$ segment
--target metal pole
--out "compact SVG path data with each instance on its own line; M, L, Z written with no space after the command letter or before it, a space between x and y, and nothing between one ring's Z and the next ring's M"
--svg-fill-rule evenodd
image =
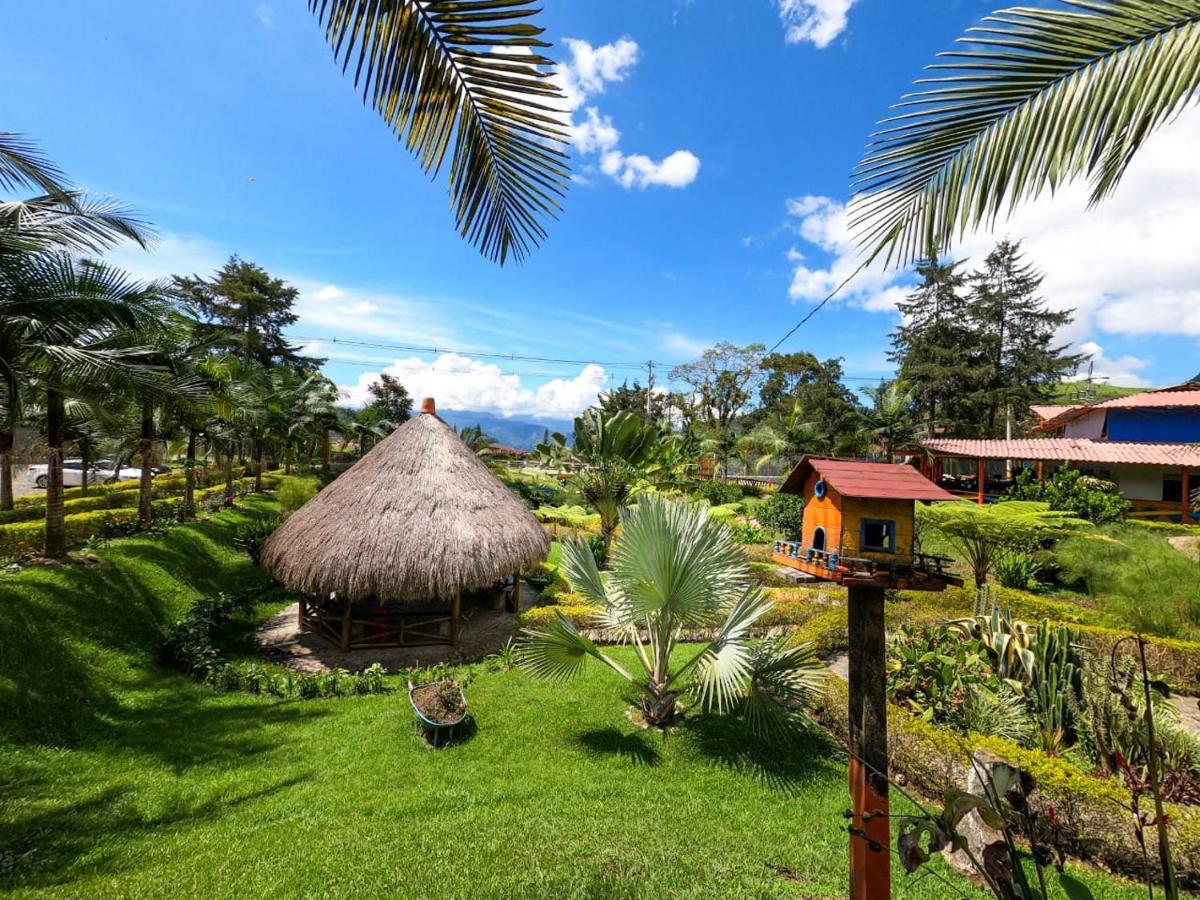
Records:
M648 360L647 364L647 370L646 407L646 415L648 421L651 418L652 412L652 399L654 384L654 360Z
M850 900L887 900L890 896L890 881L887 710L885 658L885 591L883 587L850 585L848 599L849 655L849 774L852 809L850 848Z

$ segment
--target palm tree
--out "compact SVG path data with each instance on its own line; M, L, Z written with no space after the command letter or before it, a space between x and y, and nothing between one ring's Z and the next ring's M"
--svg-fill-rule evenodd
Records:
M589 547L581 541L565 547L562 567L575 590L601 609L596 625L617 630L635 648L640 671L632 671L585 637L562 615L543 629L524 632L518 649L520 664L538 675L553 679L569 679L591 657L608 666L640 690L638 705L647 723L662 727L674 721L680 696L691 695L705 711L741 712L759 734L792 723L795 708L818 692L825 670L808 644L790 646L787 637L755 643L748 632L773 605L749 579L747 562L725 528L710 520L706 508L648 494L624 514L622 535L614 544L611 571L602 577ZM685 629L716 629L716 637L686 662L675 658L676 645Z
M883 121L856 172L857 195L850 222L872 258L880 254L902 266L933 250L946 252L956 237L996 218L1019 203L1081 176L1089 177L1093 204L1110 194L1149 135L1200 95L1200 2L1196 0L1065 0L1051 8L1020 7L997 11L959 40L968 47L944 54L933 77L919 81L920 89L902 98L895 115Z
M13 369L22 373L41 397L46 419L48 461L44 555L50 558L62 558L66 553L62 470L67 398L117 390L132 381L149 381L160 373L149 364L150 348L130 345L128 334L147 332L162 311L157 288L134 281L118 269L98 263L79 261L66 252L26 254L8 263L0 280L0 330L9 332L19 350L13 361Z
M897 450L917 445L923 433L918 424L913 395L899 379L887 381L881 380L878 385L863 389L871 405L862 412L861 434L867 444L878 449L892 463Z
M607 553L620 520L620 510L641 478L654 475L663 456L664 439L656 426L647 423L639 416L623 411L608 416L597 407L586 411L574 420L573 440L569 441L561 432L552 434L548 442L538 445L535 452L549 463L567 463L581 466L573 480L576 488L601 518L601 536Z
M13 508L12 457L15 430L28 396L29 375L20 368L25 331L31 321L46 315L48 311L15 294L10 283L14 272L22 268L27 254L54 250L99 251L127 238L145 247L149 235L144 225L118 204L62 188L60 173L36 151L33 145L16 135L0 132L0 189L10 191L24 187L45 191L43 195L21 201L0 201L0 281L3 306L0 310L0 511Z
M555 63L537 52L550 46L539 39L544 30L532 23L534 0L393 0L383 3L366 0L308 0L343 70L353 69L354 83L428 172L436 174L450 153L449 192L459 231L486 256L503 264L510 255L520 262L546 235L544 219L556 216L569 176L562 94L547 70Z

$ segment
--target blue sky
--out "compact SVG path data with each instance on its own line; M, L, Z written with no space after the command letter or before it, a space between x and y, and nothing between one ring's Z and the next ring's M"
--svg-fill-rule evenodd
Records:
M330 358L327 371L355 399L374 373L391 366L417 394L436 393L444 404L521 415L565 415L590 401L598 388L638 375L632 365L652 358L664 371L718 340L774 343L856 262L843 228L849 176L873 124L933 57L993 4L976 0L608 0L548 0L542 19L576 102L576 177L550 238L524 265L498 268L456 235L442 182L429 181L334 65L321 33L301 0L128 1L62 0L10 9L0 41L7 68L2 128L32 136L79 185L126 200L155 224L161 237L153 253L121 248L112 257L143 277L212 270L231 252L259 263L302 288L301 321L293 333ZM1150 145L1111 204L1086 215L1079 190L1034 203L996 233L1026 240L1031 259L1048 272L1046 294L1054 305L1078 308L1078 323L1063 337L1096 354L1096 371L1124 384L1169 384L1200 371L1200 259L1194 247L1200 196L1200 170L1192 163L1200 122L1188 114ZM886 349L905 275L875 272L817 315L784 348L842 357L855 385L887 373ZM370 344L449 348L455 355L329 343L332 337ZM496 360L501 353L595 361L601 365ZM965 240L963 254L979 253L995 235Z

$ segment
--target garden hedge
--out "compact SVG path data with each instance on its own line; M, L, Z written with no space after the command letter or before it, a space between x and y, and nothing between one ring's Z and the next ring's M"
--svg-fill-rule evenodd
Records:
M1019 767L1035 778L1034 804L1055 807L1064 849L1079 858L1100 860L1114 870L1141 877L1142 858L1131 814L1121 806L1130 804L1130 792L1116 779L1091 776L1065 760L997 738L973 734L966 736L918 719L899 707L890 706L888 712L890 766L893 776L902 772L911 786L927 796L939 799L950 789L965 786L971 752L985 748ZM1167 803L1173 854L1179 877L1187 887L1200 885L1200 808ZM815 718L844 743L848 740L848 687L839 679L831 679L828 688L810 709ZM1151 861L1157 858L1157 841L1151 828L1147 833Z
M64 504L67 514L64 520L68 545L79 545L95 537L106 537L132 530L138 522L137 491L125 489L68 501ZM15 559L42 546L44 535L44 509L35 508L37 519L0 524L0 559ZM155 518L169 518L181 512L183 496L170 496L152 501L152 506ZM195 491L195 503L200 504L212 497L225 494L225 487L223 483ZM235 493L241 494L253 489L253 476L235 481ZM263 487L270 489L277 485L281 476L276 473L263 474ZM105 505L114 502L122 504L118 506ZM93 501L99 505L88 508Z

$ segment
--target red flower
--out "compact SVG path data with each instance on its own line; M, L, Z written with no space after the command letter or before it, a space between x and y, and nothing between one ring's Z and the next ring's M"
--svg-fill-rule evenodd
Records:
M1047 811L1047 815L1052 827L1057 827L1058 824L1056 808L1054 806L1050 806Z

